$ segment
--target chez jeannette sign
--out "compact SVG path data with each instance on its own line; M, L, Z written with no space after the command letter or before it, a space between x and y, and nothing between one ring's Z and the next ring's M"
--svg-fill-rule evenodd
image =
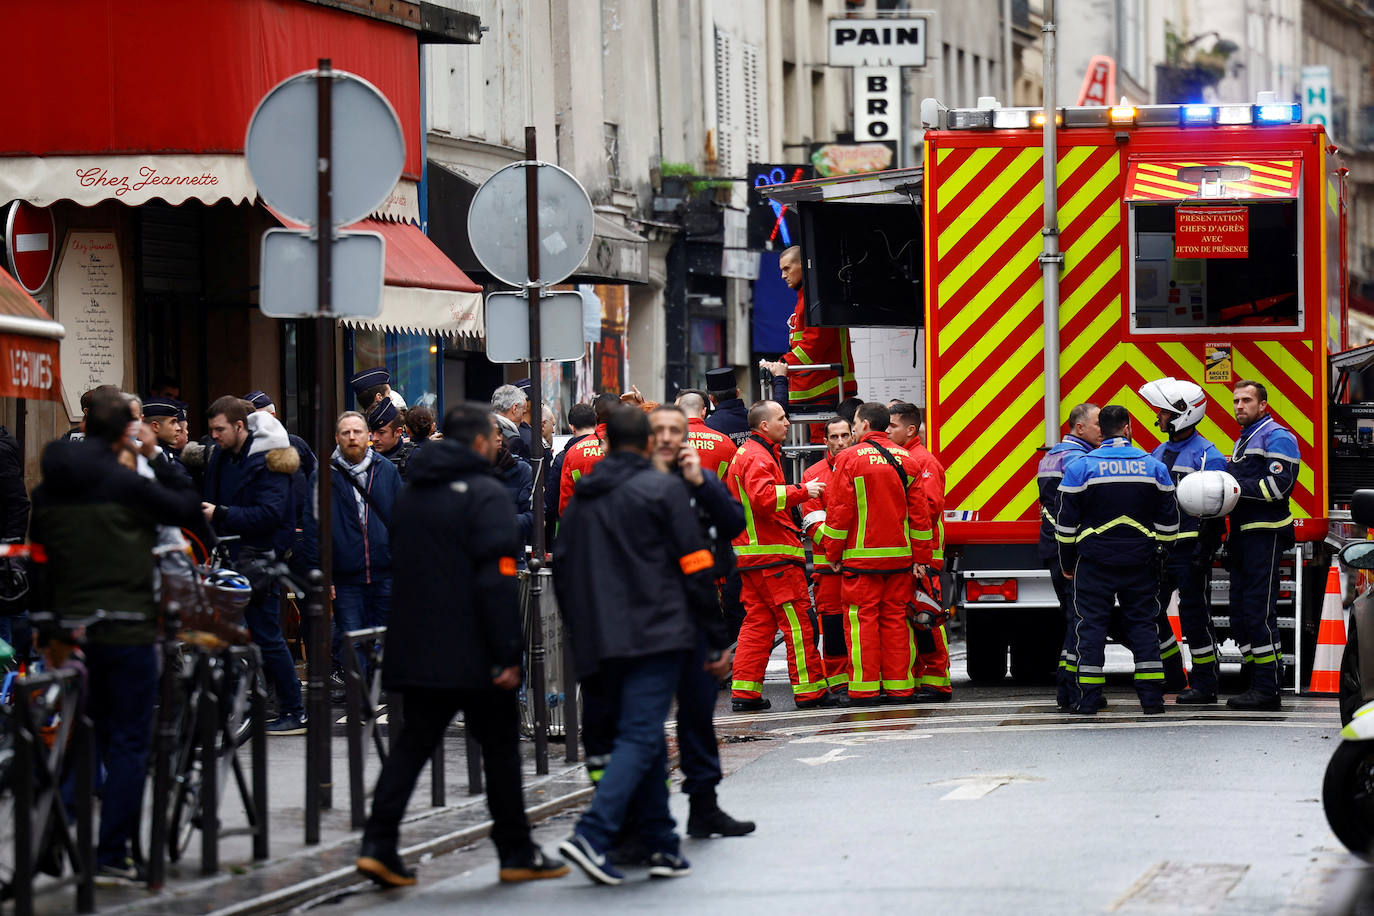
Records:
M1176 209L1174 256L1178 259L1245 258L1249 257L1248 232L1248 209L1244 207L1180 207Z

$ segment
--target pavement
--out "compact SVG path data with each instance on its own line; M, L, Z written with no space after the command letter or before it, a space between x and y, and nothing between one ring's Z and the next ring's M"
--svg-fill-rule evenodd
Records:
M325 812L320 846L303 847L303 738L272 739L272 861L252 864L246 837L225 840L219 875L200 878L196 848L158 896L139 889L98 889L100 912L180 913L427 913L465 909L605 913L653 910L669 913L755 906L820 912L861 907L869 913L1099 913L1315 914L1363 872L1328 829L1320 804L1321 778L1339 729L1335 699L1288 697L1277 714L1170 707L1166 716L1143 717L1130 689L1130 654L1108 655L1110 708L1093 718L1063 715L1055 709L1051 689L1011 684L974 688L963 675L959 642L953 645L956 699L947 705L853 710L793 711L782 656L774 658L764 687L775 708L762 714L732 715L723 692L717 718L725 777L719 801L735 817L758 820L758 832L745 838L683 841L694 874L676 882L649 880L641 869L617 889L593 885L576 870L565 879L500 886L482 797L467 797L461 729L451 729L447 744L448 807L430 808L428 772L422 776L402 831L403 853L419 867L418 887L381 892L352 873L358 835L349 830L343 737L335 740L335 809ZM563 745L550 743L550 775L536 778L526 741L526 796L538 840L550 853L567 834L590 794L581 768L563 763ZM41 896L42 912L71 912L70 889ZM686 800L675 791L672 812L685 824Z

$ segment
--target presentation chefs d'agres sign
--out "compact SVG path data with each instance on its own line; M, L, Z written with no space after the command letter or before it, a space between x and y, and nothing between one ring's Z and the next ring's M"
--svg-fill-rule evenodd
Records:
M1245 258L1249 257L1248 232L1248 209L1244 207L1188 207L1178 206L1175 213L1174 257L1179 259L1222 258Z

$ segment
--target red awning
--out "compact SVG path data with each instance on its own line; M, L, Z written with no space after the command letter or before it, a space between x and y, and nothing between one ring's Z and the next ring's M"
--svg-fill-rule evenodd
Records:
M396 109L407 145L403 177L418 181L422 169L418 39L409 28L301 0L164 0L124 3L113 0L25 1L5 4L4 21L11 40L6 49L5 129L0 134L0 203L22 198L41 206L66 198L87 206L109 198L136 205L156 196L175 204L193 198L208 202L250 199L255 193L242 156L249 118L262 97L279 82L330 57L333 68L354 73L375 85Z
M0 397L10 397L62 401L62 391L59 363L59 341L64 335L63 326L51 318L23 289L9 273L0 269Z

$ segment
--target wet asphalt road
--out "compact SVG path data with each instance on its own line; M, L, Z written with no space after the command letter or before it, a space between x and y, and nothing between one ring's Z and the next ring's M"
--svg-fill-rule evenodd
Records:
M750 716L718 714L725 770L720 803L735 816L758 820L758 831L746 838L683 842L694 873L682 879L651 880L639 869L620 887L597 887L577 871L562 879L519 886L498 885L494 849L487 843L424 862L417 888L384 892L365 887L315 903L311 913L446 913L455 911L568 913L737 911L907 913L1315 913L1356 863L1329 831L1320 804L1321 777L1339 730L1334 700L1288 697L1280 713L1238 713L1221 708L1170 708L1165 717L1142 717L1126 681L1109 685L1110 708L1092 719L1060 715L1045 688L973 687L960 677L956 658L956 699L944 706L793 712L775 662L767 689L775 710ZM535 836L550 853L571 830L574 814L540 824ZM685 824L686 799L675 792L672 811Z

